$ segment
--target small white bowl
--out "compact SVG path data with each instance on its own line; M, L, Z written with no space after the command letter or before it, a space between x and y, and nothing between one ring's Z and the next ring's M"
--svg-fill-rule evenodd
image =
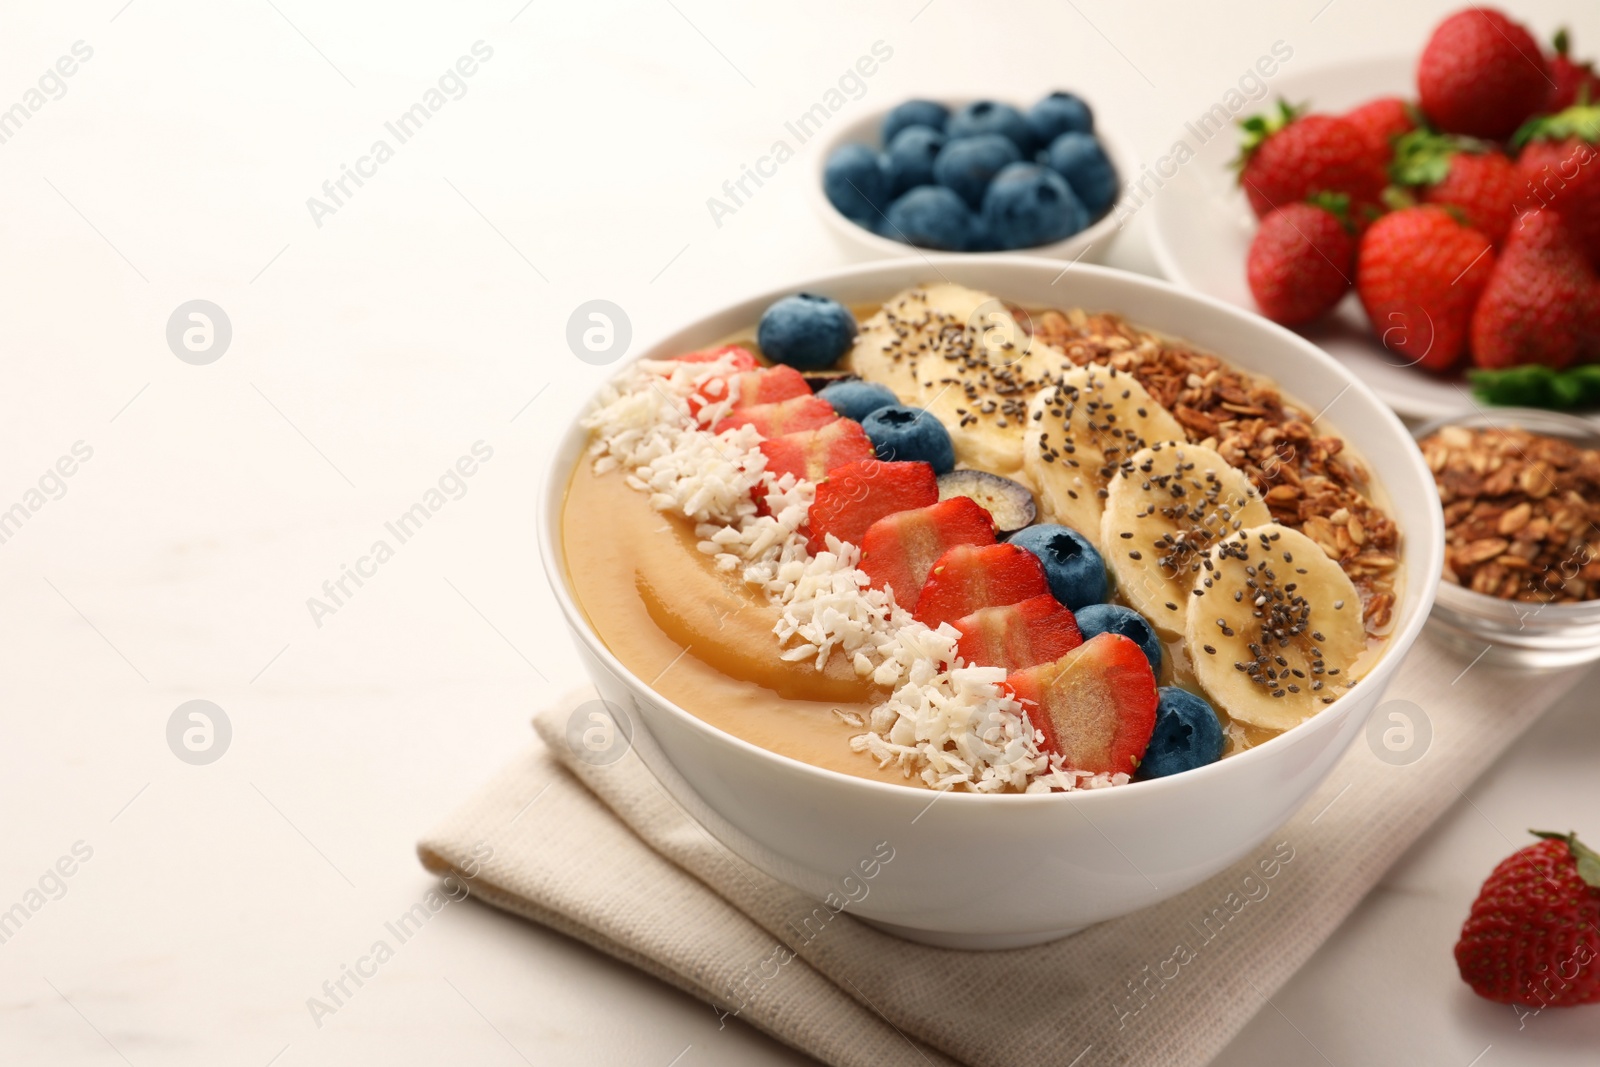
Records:
M823 187L823 173L828 157L841 145L860 142L881 151L881 125L892 107L885 107L864 115L831 131L831 136L819 146L814 158L808 193L814 207L842 247L857 261L896 257L956 254L989 257L1001 255L1026 255L1087 262L1100 262L1109 250L1113 234L1121 228L1122 216L1119 211L1127 205L1129 178L1137 173L1137 163L1111 135L1097 125L1094 131L1118 175L1118 197L1103 216L1078 233L1054 243L1008 252L939 253L883 237L864 228L843 214L828 200ZM940 102L954 110L978 98L959 98Z
M954 948L1004 948L1040 943L1172 897L1254 852L1300 806L1358 734L1423 626L1440 580L1444 530L1431 475L1408 431L1363 382L1303 338L1253 314L1144 276L1034 257L969 255L902 259L840 269L732 303L694 321L640 353L641 358L664 357L710 344L753 325L771 302L798 290L825 294L850 305L882 301L903 288L937 278L978 288L1024 306L1082 307L1119 313L1138 325L1185 340L1275 381L1287 394L1318 408L1368 464L1402 531L1403 591L1388 647L1361 683L1307 722L1255 748L1187 773L1100 790L1034 795L941 793L845 775L778 755L723 732L661 697L616 658L588 625L569 588L562 549L561 511L569 476L589 444L578 413L552 458L541 495L540 548L544 568L599 695L625 713L634 749L678 801L733 853L818 901L848 899L851 914L912 940ZM863 895L857 865L885 849L894 850Z
M1453 582L1441 582L1428 628L1454 648L1487 663L1530 668L1556 669L1600 660L1600 599L1571 603L1542 604L1508 600L1476 592ZM1471 429L1518 427L1528 432L1562 438L1583 449L1600 449L1600 429L1590 420L1562 412L1522 408L1481 408L1474 414L1437 420L1418 427L1413 433L1418 443L1448 425Z

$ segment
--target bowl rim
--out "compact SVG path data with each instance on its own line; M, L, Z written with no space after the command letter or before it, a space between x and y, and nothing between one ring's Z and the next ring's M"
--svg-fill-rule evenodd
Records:
M862 790L904 800L925 792L962 804L1106 804L1135 787L1134 796L1153 800L1161 790L1196 788L1203 781L1270 758L1317 730L1329 730L1363 693L1348 690L1315 716L1244 752L1183 773L1111 787L1040 793L981 793L951 789L935 790L847 774L766 749L718 728L664 697L622 663L595 633L570 589L560 548L560 501L551 499L557 491L563 494L575 464L587 454L581 422L607 384L627 365L647 357L670 342L679 343L701 323L740 305L767 303L797 291L815 291L876 274L917 268L900 258L833 268L777 287L751 290L685 320L677 329L665 330L613 369L578 408L551 453L536 489L536 523L541 566L572 634L617 677L654 700L657 706L714 742L768 764L777 773L815 779L819 785ZM1071 269L1090 273L1111 284L1165 293L1183 302L1201 305L1285 345L1338 376L1347 391L1361 395L1397 441L1413 441L1406 458L1419 485L1432 485L1432 475L1403 422L1367 386L1331 356L1293 331L1229 304L1151 276L1102 266L1079 264ZM1404 531L1422 567L1420 592L1413 613L1389 634L1381 656L1361 679L1363 685L1388 680L1421 635L1441 581L1444 540L1442 510L1426 507L1426 529ZM1011 253L980 259L960 254L925 255L923 267L969 269L989 265L1055 273L1061 262L1038 256Z
M1573 413L1549 409L1513 406L1484 406L1475 402L1475 410L1434 418L1416 426L1410 431L1418 443L1442 429L1454 426L1472 428L1495 428L1513 426L1546 436L1560 436L1577 443L1581 439L1585 448L1600 448L1600 425ZM1497 612L1522 616L1517 608L1530 606L1530 602L1511 600L1478 592L1456 583L1441 581L1436 594L1451 611L1487 615ZM1600 598L1574 603L1532 603L1534 615L1547 617L1554 626L1594 623L1600 614ZM1539 422L1568 431L1565 435L1554 429L1535 429L1526 424Z
M841 213L824 194L822 179L828 157L844 143L864 143L880 152L884 149L879 132L883 120L898 104L866 110L850 121L828 132L814 155L807 195L818 213L833 230L859 246L883 256L899 258L920 253L984 259L1019 255L1073 260L1085 256L1089 249L1123 229L1126 219L1118 212L1131 198L1129 178L1139 170L1139 162L1117 135L1102 129L1096 112L1093 135L1099 140L1118 176L1118 195L1102 215L1080 231L1060 240L1024 249L986 252L939 252L884 237L866 229ZM952 109L996 97L954 96L934 101ZM1027 108L1008 99L1001 101L1026 113ZM859 131L869 129L871 135L864 138Z

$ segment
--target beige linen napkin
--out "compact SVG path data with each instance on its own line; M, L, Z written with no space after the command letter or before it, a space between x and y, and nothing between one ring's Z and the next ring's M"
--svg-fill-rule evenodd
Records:
M545 744L531 747L419 844L419 855L431 871L473 870L472 891L491 904L560 930L698 997L723 1021L737 1017L828 1064L850 1067L885 1064L1037 1065L1200 1064L1208 1062L1330 934L1390 865L1534 719L1574 684L1583 671L1531 672L1492 667L1423 638L1404 664L1369 728L1300 812L1246 861L1165 903L1047 945L1003 952L956 952L907 943L841 912L809 941L795 933L818 905L733 856L676 805L634 753L600 768L577 761L564 740L568 712L593 691L579 692L540 713L534 723Z

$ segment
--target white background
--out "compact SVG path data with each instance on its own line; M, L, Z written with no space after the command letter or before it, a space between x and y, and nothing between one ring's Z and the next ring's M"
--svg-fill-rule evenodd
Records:
M1279 38L1294 47L1293 68L1418 47L1445 5L1352 0L1217 4L780 3L759 6L694 0L333 5L298 0L8 5L0 23L0 109L16 101L79 39L95 54L0 150L1 510L81 439L94 455L1 549L0 908L8 907L80 839L94 855L0 952L0 1062L56 1065L430 1063L787 1063L804 1059L739 1024L719 1032L711 1010L568 940L473 904L448 907L320 1029L304 1004L432 885L411 851L416 837L528 740L532 709L580 677L535 559L532 493L549 443L607 371L577 361L564 343L571 309L598 296L627 309L639 344L714 304L836 264L842 254L806 205L807 150L718 229L704 203L880 39L895 51L845 115L919 94L1033 99L1056 86L1078 89L1144 158L1155 158ZM1456 979L1449 949L1479 881L1531 824L1600 834L1599 727L1583 695L1558 708L1461 802L1220 1061L1526 1063L1593 1061L1600 1009L1543 1013L1519 1033L1511 1011L1476 1000ZM319 229L305 203L480 38L495 54L432 121ZM479 439L495 454L444 509L336 613L315 626L305 605ZM201 697L221 704L234 727L230 750L212 766L186 766L166 747L165 724L178 703ZM163 337L172 309L196 297L221 304L233 323L232 347L212 366L180 363ZM1540 36L1572 20L1579 45L1600 46L1593 4L1519 3ZM1153 271L1138 216L1111 256L1118 265Z

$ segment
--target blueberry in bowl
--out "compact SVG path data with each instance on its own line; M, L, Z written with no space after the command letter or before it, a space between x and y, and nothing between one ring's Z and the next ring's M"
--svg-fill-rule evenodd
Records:
M1024 527L1010 536L1008 541L1033 553L1041 561L1052 594L1064 605L1075 612L1092 605L1103 603L1108 596L1108 576L1102 557L1086 537L1070 527L1052 523Z
M759 347L774 363L785 364L800 370L812 370L830 367L851 347L857 328L856 320L849 310L836 300L808 293L800 293L775 301L760 318L757 334Z
M930 170L938 184L957 193L974 210L982 206L985 193L994 177L1008 166L1022 160L1022 153L1012 140L998 134L987 133L950 138L939 151Z
M827 199L840 213L860 224L870 225L889 200L889 177L877 153L865 145L847 144L831 153L824 168L823 184Z
M896 135L885 151L884 163L892 197L915 187L934 184L934 163L947 141L942 132L920 125L906 128Z
M930 464L937 475L951 471L955 463L954 449L949 433L938 419L923 409L896 404L874 410L861 421L861 427L871 442L879 459L886 461L918 461Z
M948 499L953 496L964 496L972 499L991 514L999 537L1007 537L1030 526L1037 519L1038 507L1031 490L1017 481L983 470L964 468L938 475L937 484L940 500Z
M1112 633L1128 638L1138 644L1150 664L1152 670L1159 675L1163 657L1162 643L1153 626L1139 613L1123 605L1102 603L1090 605L1076 612L1077 623L1086 640L1103 633Z
M1091 214L1098 214L1107 209L1115 198L1117 190L1116 171L1099 141L1091 134L1070 130L1056 138L1045 153L1045 163L1063 178Z
M995 176L983 198L983 219L999 248L1009 250L1028 248L1060 240L1082 230L1087 224L1087 211L1066 180L1052 170L1039 165L1019 162L1005 168Z
M818 390L817 395L828 402L841 417L860 422L877 410L899 404L899 398L891 389L879 383L855 379L847 379L830 383Z
M1008 104L985 100L964 105L951 113L944 130L951 138L995 134L1006 137L1023 153L1030 153L1035 147L1035 138L1032 126L1022 112Z
M957 252L970 250L980 234L977 218L957 193L943 186L925 185L913 189L893 202L889 207L882 226L877 231L886 237L926 249Z
M918 126L942 133L950 116L949 107L934 101L914 99L902 103L890 110L882 121L882 139L884 144L889 144L905 129Z
M1178 686L1163 686L1158 689L1158 703L1154 731L1141 763L1138 778L1144 780L1168 776L1216 762L1222 757L1225 744L1225 733L1216 712L1204 698Z
M1087 103L1074 93L1063 91L1055 91L1039 101L1029 110L1026 117L1037 144L1047 146L1063 133L1074 132L1089 134L1094 133L1094 120L1092 111Z

